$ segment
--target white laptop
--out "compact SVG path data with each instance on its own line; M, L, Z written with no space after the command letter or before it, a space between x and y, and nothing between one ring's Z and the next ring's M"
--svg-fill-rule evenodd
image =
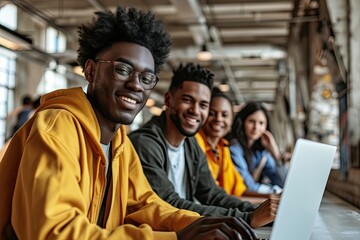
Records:
M276 218L271 231L270 240L310 240L312 229L317 215L332 164L336 153L336 147L334 146L325 144L303 139L297 139L290 163L289 173L288 172ZM261 228L255 231L260 239L269 239L269 231L262 232Z

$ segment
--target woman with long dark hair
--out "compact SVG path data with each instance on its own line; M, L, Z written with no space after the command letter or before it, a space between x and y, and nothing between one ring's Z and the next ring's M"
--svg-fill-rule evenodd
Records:
M267 110L260 102L249 102L244 106L236 116L232 126L232 130L229 136L230 142L230 150L232 159L237 169L243 178L248 189L246 190L261 193L277 193L281 192L284 182L284 174L280 174L278 170L283 168L282 156L275 140L270 130L269 117ZM270 184L264 184L260 181L265 177L270 180Z

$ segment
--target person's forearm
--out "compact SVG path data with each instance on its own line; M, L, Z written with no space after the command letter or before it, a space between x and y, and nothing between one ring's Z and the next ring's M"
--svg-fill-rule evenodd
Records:
M257 168L255 168L252 174L252 175L254 179L254 181L258 182L260 178L261 174L266 163L266 158L264 157L263 156Z
M276 146L276 142L274 147L273 145L270 151L271 154L275 160L278 164L281 163L281 154L279 149L277 145Z

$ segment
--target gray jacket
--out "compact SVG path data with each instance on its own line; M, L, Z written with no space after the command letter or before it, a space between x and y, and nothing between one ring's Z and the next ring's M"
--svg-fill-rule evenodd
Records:
M144 172L150 184L156 193L163 199L175 207L194 211L204 216L232 216L239 217L250 223L250 212L254 210L254 206L249 202L240 200L239 198L226 194L222 188L217 186L209 170L207 160L205 155L202 151L194 137L187 137L184 144L185 150L186 171L189 178L188 183L189 183L187 195L186 199L181 198L175 191L173 186L167 177L167 172L169 161L166 142L164 134L166 118L165 111L159 116L154 117L139 129L131 133L129 136L140 158ZM195 203L193 198L196 198L202 205Z

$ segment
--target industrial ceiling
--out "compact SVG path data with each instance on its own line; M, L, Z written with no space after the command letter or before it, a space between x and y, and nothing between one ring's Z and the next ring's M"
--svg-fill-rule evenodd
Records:
M216 85L227 83L230 87L228 94L236 105L249 100L256 100L273 103L276 95L279 82L287 78L287 68L286 63L287 57L289 36L292 23L303 20L303 9L312 4L313 1L281 0L268 1L264 0L130 0L9 0L25 11L44 20L50 25L65 32L69 38L70 48L63 56L66 61L75 61L77 43L76 28L81 24L88 22L93 16L95 11L106 9L114 10L118 5L127 6L132 6L146 10L152 10L164 21L173 41L173 46L170 56L164 69L159 75L161 80L152 93L153 98L161 103L163 94L167 90L172 74L172 70L182 63L193 62L198 63L214 72ZM204 44L212 54L211 60L201 61L196 56Z

